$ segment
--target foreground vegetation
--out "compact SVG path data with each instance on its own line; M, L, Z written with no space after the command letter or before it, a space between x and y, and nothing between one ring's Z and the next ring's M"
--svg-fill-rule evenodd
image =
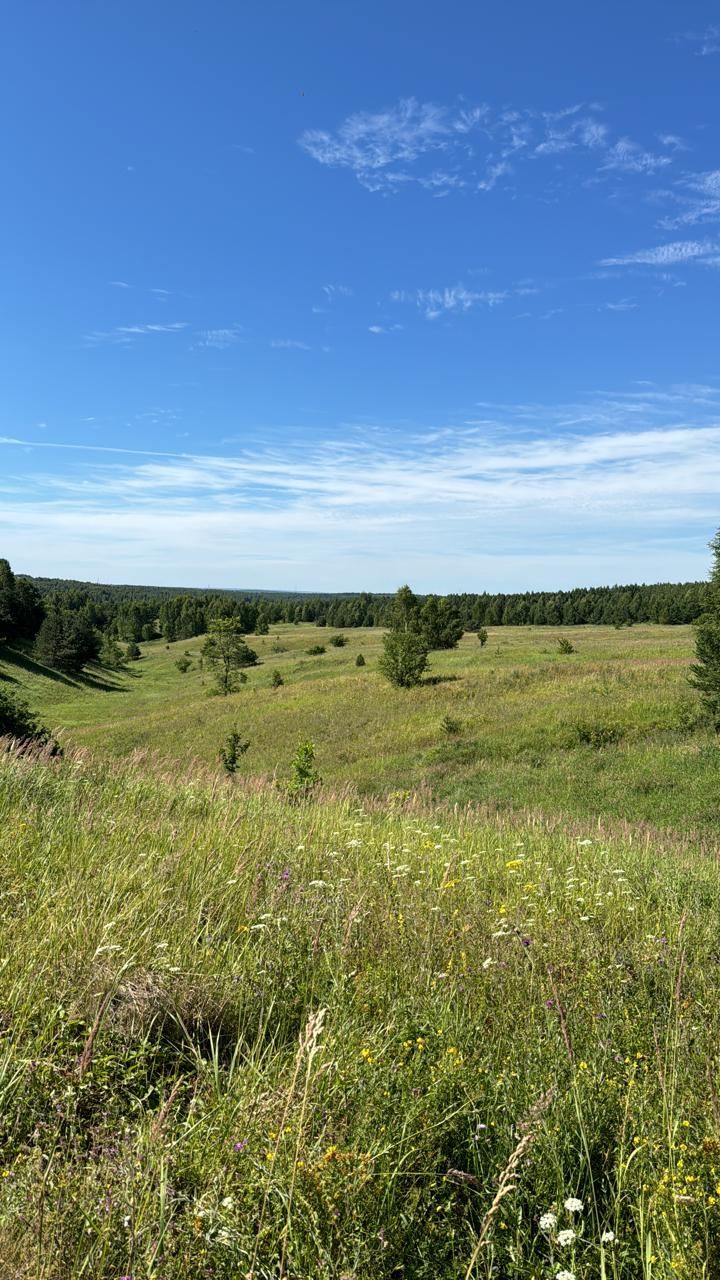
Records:
M292 805L276 791L72 760L46 763L7 755L0 759L1 970L0 1251L7 1273L17 1277L174 1280L196 1277L355 1277L515 1277L635 1280L711 1277L720 1269L720 1146L717 868L689 847L532 824L445 817L330 798ZM514 1173L502 1174L520 1144Z
M247 681L230 697L211 696L215 679L207 666L199 667L204 640L140 644L142 658L118 672L91 665L79 677L51 670L19 647L0 649L0 687L22 694L41 720L66 743L117 757L139 749L159 754L185 769L193 758L216 770L219 750L234 725L250 745L241 765L243 773L268 777L285 769L300 739L314 740L320 772L332 784L352 783L363 795L422 789L437 800L583 817L608 816L714 836L720 823L717 801L718 739L702 715L700 696L687 682L694 651L693 628L676 627L504 628L490 631L486 646L467 633L456 650L430 654L430 671L416 690L392 690L377 672L383 639L379 629L348 631L343 647L332 646L329 633L313 626L284 625L267 636L247 636L261 663L246 669ZM567 636L576 652L560 655L557 635ZM273 671L281 672L283 684L273 688Z

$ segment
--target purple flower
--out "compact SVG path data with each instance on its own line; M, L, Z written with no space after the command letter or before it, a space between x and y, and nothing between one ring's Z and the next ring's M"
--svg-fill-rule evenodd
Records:
M529 947L533 940L529 937L522 937L521 940L521 944L525 947Z
M247 1140L243 1139L241 1140L235 1140L233 1143L233 1148L235 1152L239 1152L243 1151L247 1144Z

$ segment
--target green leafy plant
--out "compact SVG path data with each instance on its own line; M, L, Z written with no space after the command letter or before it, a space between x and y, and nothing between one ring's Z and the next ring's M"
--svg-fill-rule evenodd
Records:
M562 635L557 642L558 652L563 655L568 655L576 652L575 648L569 639Z
M479 641L481 647L485 647L487 643L489 637L487 629L481 626L477 632L477 637Z
M462 721L448 714L446 714L441 722L441 728L444 734L451 737L460 735L462 731Z
M366 665L366 661L362 653L359 653L356 658L355 663L356 667L363 667Z
M428 651L424 637L413 631L398 630L387 632L383 638L384 650L378 665L381 672L390 683L399 688L408 688L418 685L428 665Z
M329 644L337 648L346 646L347 642L347 638L342 634L335 634L329 637Z
M180 658L176 659L174 665L184 675L192 666L191 660L185 656L181 656Z
M271 688L278 688L284 685L284 680L281 672L276 668L271 674Z
M324 654L326 651L325 645L317 644L309 647L306 651L307 654L311 656L318 656Z

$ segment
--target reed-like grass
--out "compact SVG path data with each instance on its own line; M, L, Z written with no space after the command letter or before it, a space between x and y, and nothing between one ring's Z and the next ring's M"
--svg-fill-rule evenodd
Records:
M720 1275L719 891L716 861L685 843L604 836L595 829L430 814L397 801L364 806L351 796L293 805L270 787L246 787L187 773L75 759L47 763L5 755L0 766L0 1258L12 1280L167 1280L448 1278L549 1280L564 1271L580 1280L692 1280Z

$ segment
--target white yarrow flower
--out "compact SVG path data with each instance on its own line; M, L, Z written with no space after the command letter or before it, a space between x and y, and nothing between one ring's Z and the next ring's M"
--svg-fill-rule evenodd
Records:
M556 1238L558 1246L562 1247L566 1247L573 1244L576 1238L576 1232L572 1229L568 1228L559 1232Z
M575 1273L571 1272L567 1270L561 1270L556 1274L555 1280L575 1280Z
M557 1216L552 1212L546 1212L539 1218L539 1227L542 1232L550 1232L554 1230L557 1225Z
M567 1211L571 1213L583 1213L583 1202L577 1198L573 1197L569 1197L564 1201L564 1206Z
M615 1234L612 1230L607 1230L602 1233L601 1238L601 1243L605 1244L609 1243L613 1243L616 1239Z

